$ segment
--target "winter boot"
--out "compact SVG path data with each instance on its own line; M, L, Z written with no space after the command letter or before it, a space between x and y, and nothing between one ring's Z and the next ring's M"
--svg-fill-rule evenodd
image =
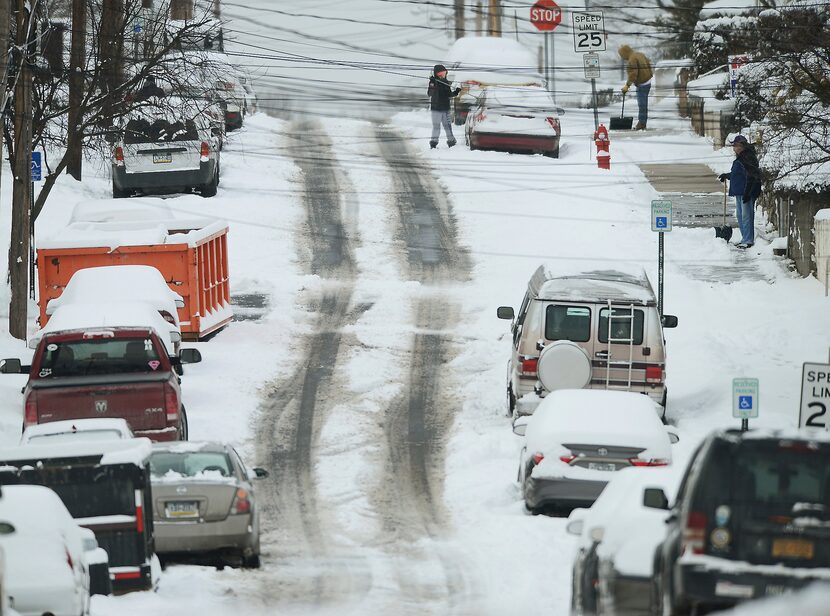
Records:
M435 149L437 147L438 143L437 141L430 141L429 144L431 149Z
M636 125L634 130L646 130L646 124L638 121Z
M448 147L451 148L455 145L456 145L457 141L455 138L451 138L453 139L449 139L447 142Z

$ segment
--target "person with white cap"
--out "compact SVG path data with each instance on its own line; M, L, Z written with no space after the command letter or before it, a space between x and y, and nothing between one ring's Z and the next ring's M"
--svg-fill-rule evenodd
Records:
M450 113L450 99L460 94L461 88L452 89L451 83L447 81L447 68L438 63L434 66L433 75L429 78L428 96L429 94L433 128L430 143L432 149L437 147L440 134L440 128L443 124L448 147L453 147L457 142L453 134Z
M761 192L761 176L758 158L754 147L750 144L745 136L739 134L727 143L733 147L735 156L730 173L723 173L718 176L721 182L729 181L729 195L735 197L736 207L736 217L742 237L736 247L745 249L754 245L754 224L755 202Z

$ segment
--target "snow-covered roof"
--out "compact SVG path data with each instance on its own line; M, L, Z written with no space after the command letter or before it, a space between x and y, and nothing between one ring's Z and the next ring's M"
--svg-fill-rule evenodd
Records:
M533 52L514 40L504 37L463 37L455 41L448 51L446 65L452 72L451 78L457 81L475 81L485 84L536 84L543 85L544 79L537 71L537 59Z
M597 390L559 390L550 393L543 399L528 422L526 432L527 449L531 452L546 452L561 444L598 444L608 446L642 447L648 450L650 457L671 460L670 440L658 415L656 403L647 396L632 392Z
M137 301L148 303L159 309L171 311L171 316L176 317L176 307L184 306L184 300L180 295L170 289L161 273L155 267L143 265L121 265L84 268L74 273L60 296L49 301L46 314L53 314L58 307L76 303L92 303L112 301L122 302Z
M704 19L717 15L725 16L730 15L743 15L756 13L758 9L758 4L757 0L713 0L704 4L699 13L699 18Z
M29 348L35 348L44 335L65 331L90 330L113 328L146 328L154 330L163 341L180 342L181 335L176 326L164 320L153 305L143 302L132 301L130 302L105 302L68 304L60 307L54 313L45 327L38 331L29 342Z
M628 269L617 267L606 270L590 270L568 273L548 264L543 264L535 271L529 283L531 294L542 300L598 302L627 302L648 305L657 304L654 292L644 270L632 268Z
M85 441L42 444L31 444L24 446L0 448L0 461L7 466L17 466L16 462L28 462L41 460L88 457L101 457L99 464L103 465L120 464L133 464L137 466L144 466L152 451L152 444L150 440L142 437L138 438L103 441Z
M132 432L124 418L88 418L86 419L65 420L41 424L31 425L25 429L21 438L21 445L27 444L30 440L45 437L57 437L61 435L77 435L78 440L87 440L85 433L96 432L109 435L109 438L132 438Z

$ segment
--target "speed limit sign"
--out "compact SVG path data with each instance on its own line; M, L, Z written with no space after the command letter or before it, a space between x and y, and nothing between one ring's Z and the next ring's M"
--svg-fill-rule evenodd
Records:
M606 51L606 41L603 14L602 12L573 12L572 16L574 43L574 51L580 53L602 51Z

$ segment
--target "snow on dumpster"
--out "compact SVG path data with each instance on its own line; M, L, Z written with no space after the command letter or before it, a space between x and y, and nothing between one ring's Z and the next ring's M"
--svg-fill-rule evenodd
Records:
M183 340L198 340L219 329L231 321L233 315L230 302L227 244L228 224L224 221L208 218L175 218L162 199L142 198L115 202L111 200L94 201L77 205L68 225L50 237L37 240L37 268L41 327L49 321L46 308L49 301L60 296L73 274L84 268L124 265L145 265L155 267L162 275L169 287L184 299L184 307L177 309Z

